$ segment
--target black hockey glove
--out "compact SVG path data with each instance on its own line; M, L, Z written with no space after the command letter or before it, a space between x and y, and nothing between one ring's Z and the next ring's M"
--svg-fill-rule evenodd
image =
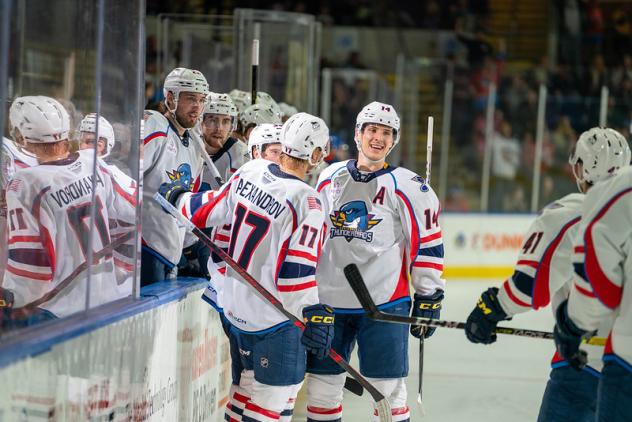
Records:
M158 191L160 195L164 197L168 202L177 207L177 202L180 196L184 193L190 191L189 185L182 179L179 178L172 181L163 183L160 186Z
M334 336L334 312L332 308L327 305L321 304L317 304L303 308L303 315L305 327L301 340L306 349L315 355L319 359L323 359L328 355Z
M567 309L568 301L566 300L561 303L556 312L556 324L554 330L554 338L557 350L562 357L568 362L570 366L577 370L583 369L587 363L587 353L578 348L582 341L582 337L589 333L579 328L569 317Z
M465 333L467 338L474 343L490 344L495 342L497 338L495 331L499 321L509 319L498 301L497 297L499 289L494 287L483 292L477 302L477 304L468 317L466 322Z
M0 327L2 327L8 323L11 318L11 311L13 307L14 301L14 295L12 291L0 287Z
M442 301L444 298L444 290L438 290L431 295L425 296L415 293L412 314L413 317L418 317L432 319L439 319L442 306ZM410 325L410 331L411 335L420 339L423 333L424 339L432 336L436 329L436 327L428 327L417 325Z

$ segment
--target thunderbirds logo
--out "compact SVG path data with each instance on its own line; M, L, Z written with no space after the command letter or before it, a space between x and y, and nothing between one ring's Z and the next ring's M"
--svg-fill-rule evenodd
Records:
M375 219L373 214L368 213L366 205L363 201L352 201L343 205L338 211L334 211L330 216L331 221L334 227L330 228L330 238L343 237L349 242L353 239L360 239L371 243L374 233L370 230L382 220L380 219Z
M168 176L170 181L180 180L184 186L191 190L192 186L192 176L191 169L190 165L185 163L180 165L177 170L169 171L166 172Z

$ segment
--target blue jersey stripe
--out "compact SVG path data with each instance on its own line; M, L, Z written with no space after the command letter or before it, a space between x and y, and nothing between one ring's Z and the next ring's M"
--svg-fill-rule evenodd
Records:
M438 245L432 247L422 248L419 250L418 255L425 256L440 258L444 258L444 249L443 245Z
M316 269L314 266L291 262L284 262L281 267L279 273L278 277L286 279L291 278L298 278L310 276L315 275Z

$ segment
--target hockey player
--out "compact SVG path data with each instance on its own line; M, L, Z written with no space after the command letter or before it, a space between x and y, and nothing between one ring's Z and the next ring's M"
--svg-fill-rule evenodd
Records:
M97 129L97 116L95 113L90 113L83 118L79 125L79 150L96 148L98 157L102 159L109 157L116 143L113 126L103 116L99 116ZM135 266L135 255L134 238L114 250L114 259L117 281L120 285L133 282L132 276ZM130 197L136 197L137 182L114 164L109 164L104 161L102 164L116 180L117 184L127 190ZM114 218L109 221L111 235L114 240L132 230L130 226ZM100 139L95 138L98 129Z
M321 300L334 306L336 316L333 349L348 360L357 341L360 360L360 370L385 396L391 404L393 421L408 421L410 417L405 382L408 371L408 328L404 325L377 322L367 317L344 278L343 267L354 262L361 268L367 286L376 304L386 312L408 316L410 309L409 281L413 284L414 294L413 315L431 318L439 318L445 283L441 277L443 265L443 246L438 217L440 206L435 194L422 178L407 169L389 166L384 160L400 139L400 121L392 105L373 102L364 107L357 117L355 131L358 159L332 164L320 174L318 187L327 217L327 232L316 276ZM331 359L319 361L308 359L308 421L340 421L342 417L342 393L345 375ZM434 330L412 330L412 335L429 337Z
M289 400L303 383L307 350L321 358L328 354L333 335L333 311L327 306L319 303L315 275L320 249L324 216L318 193L301 181L310 164L315 164L322 158L328 139L328 130L323 120L301 112L285 123L282 133L283 152L279 165L263 160L253 160L242 166L220 190L194 194L186 192L177 182L163 185L160 192L199 228L233 223L228 253L257 280L280 300L286 309L306 321L304 334L240 280L236 272L229 266L226 271L223 300L225 314L231 325L231 352L234 384L226 413L226 420L263 421L278 421Z
M632 347L630 341L632 334L632 322L630 308L632 301L632 291L629 285L632 266L630 247L632 236L632 169L628 165L614 177L595 186L587 193L582 210L582 215L574 245L572 257L574 272L568 300L561 303L556 312L555 340L558 352L572 367L580 369L585 367L587 359L586 352L578 349L583 337L590 337L609 319L614 320L603 353L603 367L597 390L596 417L590 420L601 422L629 422L632 414ZM580 402L583 397L575 397L574 403Z
M69 128L69 116L61 104L52 98L38 96L25 100L20 109L19 130L29 148L37 157L40 165L16 171L7 189L9 240L9 257L3 288L13 291L16 308L28 305L34 309L25 321L13 322L19 326L57 317L64 317L85 308L88 277L85 270L73 277L68 278L91 254L105 249L110 245L109 217L133 223L135 218L135 202L99 161L93 175L94 155L87 151L70 152L68 136ZM126 296L130 293L119 289L114 278L111 252L95 259L90 270L90 306L94 306ZM91 207L96 207L93 223L89 220ZM92 224L95 234L92 243L88 241Z
M230 135L236 129L238 112L231 99L227 94L210 93L206 104L200 126L206 150L216 167L223 180L228 180L236 170L248 160L247 145ZM213 176L205 169L203 181L207 186L200 190L209 190L211 185L209 178Z
M280 138L282 125L278 124L263 123L255 127L251 132L248 141L248 150L251 159L255 159L262 158L278 164L282 150L281 140Z
M198 135L193 129L198 123L203 111L209 90L206 79L199 71L183 68L176 68L167 75L164 84L165 105L168 111L163 115L153 111L144 111L149 116L145 122L144 157L144 183L142 208L143 228L143 240L141 266L141 286L173 277L177 271L175 266L180 260L184 243L185 230L177 225L175 221L162 210L152 198L161 184L178 179L191 190L198 191L203 162L199 146L201 139L195 139Z
M274 124L282 124L281 115L277 112L268 104L263 103L261 104L254 104L248 107L244 112L239 114L240 128L239 130L242 135L244 140L248 140L251 132L255 126L265 123Z
M282 120L285 121L290 117L298 112L297 108L291 105L284 102L280 102L282 103L278 103L280 110L281 108L282 116Z
M509 319L518 314L547 306L551 301L554 312L562 301L566 299L571 289L573 242L577 235L582 205L587 191L598 182L609 178L620 168L628 165L630 161L630 150L624 137L614 130L596 127L582 133L577 142L569 159L580 193L571 193L545 207L531 225L525 236L525 242L519 255L514 274L504 282L500 290L494 286L483 292L476 306L467 319L465 334L474 343L490 344L496 341L495 329L498 322ZM538 417L538 421L583 421L594 420L595 405L599 373L597 368L587 366L583 372L574 371L558 353L552 359L552 369ZM590 352L597 364L601 352L600 348L595 346Z

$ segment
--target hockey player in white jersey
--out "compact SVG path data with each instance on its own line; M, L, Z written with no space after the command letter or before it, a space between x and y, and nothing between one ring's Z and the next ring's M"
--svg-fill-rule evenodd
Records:
M168 111L163 115L154 111L144 111L149 116L145 122L144 155L144 183L142 207L143 242L141 264L141 286L173 277L177 271L176 266L180 260L184 244L185 230L177 225L175 221L162 210L152 198L161 184L178 179L193 191L199 190L203 162L201 151L201 140L193 129L198 123L204 108L209 89L206 79L199 71L183 68L176 68L169 73L164 82L165 105Z
M79 149L83 150L96 148L98 157L104 160L109 157L116 144L114 129L108 120L102 116L99 116L97 129L97 117L96 113L89 113L81 121L78 128L79 138ZM128 241L116 248L113 252L117 281L120 285L129 284L133 281L133 272L136 266L134 241L131 237ZM131 197L136 197L137 184L135 180L113 164L103 161L102 165L106 168L114 178L119 186L126 190ZM115 239L131 231L133 227L112 217L109 222L111 238ZM98 131L99 138L95 139Z
M301 112L285 123L282 133L283 152L279 165L266 160L253 160L242 166L220 190L195 194L187 193L176 183L165 184L160 192L199 228L232 223L228 253L268 290L278 298L287 310L307 322L303 333L242 281L232 267L227 267L222 299L226 316L232 325L230 335L234 386L226 412L226 420L237 420L266 422L279 420L289 399L296 393L304 378L307 350L323 359L328 353L333 335L333 311L327 306L319 303L315 274L322 241L324 214L317 192L302 181L308 166L317 163L325 153L329 131L322 119Z
M558 352L575 368L582 369L587 361L586 351L579 349L582 338L594 335L605 321L613 320L603 353L603 366L597 392L596 417L590 420L601 422L619 422L630 421L632 416L632 299L632 290L629 285L632 272L632 168L628 165L615 176L594 186L587 194L582 209L582 215L573 249L572 260L574 270L573 281L568 300L561 303L556 312L555 340Z
M585 199L585 193L597 183L609 178L620 168L627 166L630 161L630 150L624 137L614 130L596 127L581 134L569 159L580 193L571 193L545 207L528 229L513 275L506 280L500 289L493 287L483 292L476 306L467 319L465 334L474 343L490 344L496 341L495 329L498 322L509 319L518 314L542 308L551 303L554 313L562 301L566 300L571 289L573 268L571 262L574 241L578 232L582 206ZM575 371L557 352L552 359L552 369L540 409L538 421L593 421L595 416L595 406L602 348L598 346L591 346L591 366L586 366L582 372Z
M282 124L263 123L256 126L251 132L248 141L248 151L251 159L255 159L262 158L278 164L282 150L281 139L281 132Z
M355 136L359 159L335 163L321 173L318 187L327 217L326 237L316 275L321 300L334 306L336 316L333 349L348 360L357 341L360 360L360 370L385 396L391 405L393 421L410 421L405 379L408 374L408 326L378 322L368 318L345 279L343 268L351 262L358 265L374 301L381 309L393 314L409 315L411 304L409 285L412 281L414 296L413 315L431 318L439 318L445 283L441 277L443 266L443 243L438 219L440 204L434 192L421 177L409 170L390 166L384 160L400 139L400 121L394 108L388 104L373 102L364 107L357 116ZM319 361L308 359L308 421L340 421L342 417L342 394L345 375L331 359ZM412 330L413 335L429 337L435 330Z
M236 129L238 121L238 112L230 97L226 94L211 93L208 98L200 125L202 135L206 150L213 161L221 177L226 182L235 172L240 167L248 160L248 149L246 144L231 136L232 132ZM210 179L213 175L205 168L203 182L206 186L200 190L208 190L212 186Z
M135 202L99 161L93 174L94 156L88 151L70 152L68 136L69 128L69 116L61 104L54 99L40 96L26 101L21 110L24 116L18 127L29 147L37 156L40 165L17 171L7 188L9 243L8 263L3 286L14 293L14 309L28 305L29 312L19 321L13 321L13 326L20 326L55 317L63 317L84 309L86 305L87 272L82 271L73 277L67 278L82 265L90 254L106 250L101 258L95 258L90 269L90 307L123 297L132 293L120 290L114 278L112 254L106 251L111 241L108 218L117 218L132 224L135 217ZM91 207L97 207L93 223L89 220ZM92 244L88 241L92 224L95 232Z

